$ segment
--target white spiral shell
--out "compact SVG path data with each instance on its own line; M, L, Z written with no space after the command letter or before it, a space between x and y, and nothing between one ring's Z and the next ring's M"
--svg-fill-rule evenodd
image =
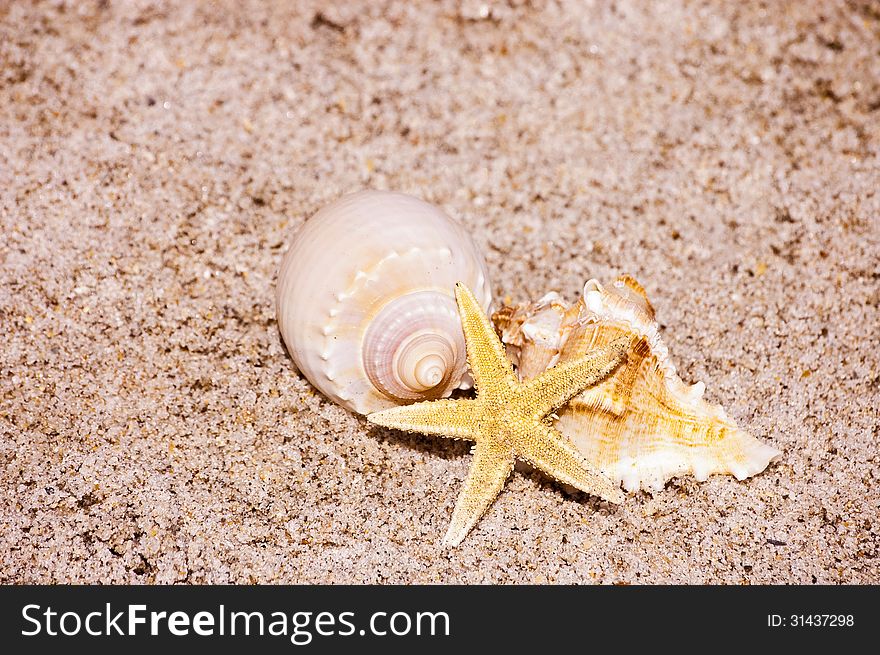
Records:
M363 191L343 197L318 211L298 229L282 262L278 278L276 302L279 329L296 366L315 387L340 405L363 414L418 400L448 396L456 387L467 386L465 345L453 293L455 283L461 281L471 288L486 311L492 301L487 266L468 233L438 208L416 198L399 193Z

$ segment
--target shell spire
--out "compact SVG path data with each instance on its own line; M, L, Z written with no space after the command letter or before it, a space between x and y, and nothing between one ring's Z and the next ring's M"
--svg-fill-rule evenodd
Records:
M670 478L690 474L702 481L712 474L731 474L741 480L760 472L781 453L740 429L720 406L703 400L704 384L686 385L678 376L660 336L653 309L642 286L630 276L621 276L607 288L595 280L589 280L579 301L568 307L557 294L549 294L534 304L502 308L493 317L511 356L518 362L518 373L524 380L536 376L551 365L574 359L624 336L634 339L626 363L609 378L579 395L558 411L556 426L594 466L629 490L659 490Z

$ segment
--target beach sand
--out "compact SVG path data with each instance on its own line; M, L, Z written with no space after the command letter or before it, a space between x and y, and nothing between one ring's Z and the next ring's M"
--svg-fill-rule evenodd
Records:
M376 3L169 3L164 2L3 3L0 17L0 582L212 583L878 583L880 524L880 8L873 2L724 3L642 2ZM468 444L377 429L320 396L294 369L276 329L273 280L292 230L314 211L344 193L364 188L399 190L438 204L467 227L488 258L496 300L531 301L553 289L574 300L586 280L631 273L647 288L678 370L753 434L784 454L752 480L676 478L657 494L631 494L620 507L565 490L539 473L517 469L494 505L457 550L439 546L470 463Z

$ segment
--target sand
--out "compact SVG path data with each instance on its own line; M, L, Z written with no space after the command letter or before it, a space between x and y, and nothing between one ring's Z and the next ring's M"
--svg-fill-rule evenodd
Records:
M158 3L3 3L0 20L0 582L251 583L880 583L880 353L880 11L875 3L687 3L679 2L339 3ZM397 189L437 203L468 227L487 256L497 300L525 301L555 289L573 300L586 279L632 273L646 286L683 379L706 382L708 395L759 438L784 451L781 460L753 479L672 480L659 494L633 493L619 508L565 490L538 473L518 469L484 519L457 550L439 547L470 460L467 444L378 430L321 397L293 368L274 323L274 278L292 229L326 202L360 188Z

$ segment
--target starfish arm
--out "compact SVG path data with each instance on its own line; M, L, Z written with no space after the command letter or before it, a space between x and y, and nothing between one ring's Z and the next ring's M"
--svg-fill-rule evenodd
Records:
M587 388L600 382L613 372L620 363L625 360L631 341L626 338L620 338L601 348L575 360L569 361L550 368L539 376L523 383L518 390L519 397L527 399L536 419L542 418Z
M649 346L645 338L639 338L627 352L626 362L618 368L605 380L579 394L569 401L569 408L581 407L581 411L599 410L619 417L629 410L633 390L636 385L636 377L638 376L645 358L651 354Z
M510 451L489 440L477 442L473 449L473 458L467 479L456 503L450 525L443 539L444 544L450 546L458 546L500 493L513 467L514 459Z
M505 350L492 325L471 291L461 283L456 283L455 294L466 345L468 363L472 372L476 388L478 392L506 379L513 381L517 380Z
M519 457L561 482L572 486L584 492L596 495L610 502L619 503L623 501L624 496L619 487L586 460L571 442L553 427L543 424L534 427L534 434L529 436L527 450L517 453Z
M475 440L474 419L477 400L473 399L461 399L457 400L444 400L426 401L392 408L367 415L368 422L385 427L411 432L471 440Z

